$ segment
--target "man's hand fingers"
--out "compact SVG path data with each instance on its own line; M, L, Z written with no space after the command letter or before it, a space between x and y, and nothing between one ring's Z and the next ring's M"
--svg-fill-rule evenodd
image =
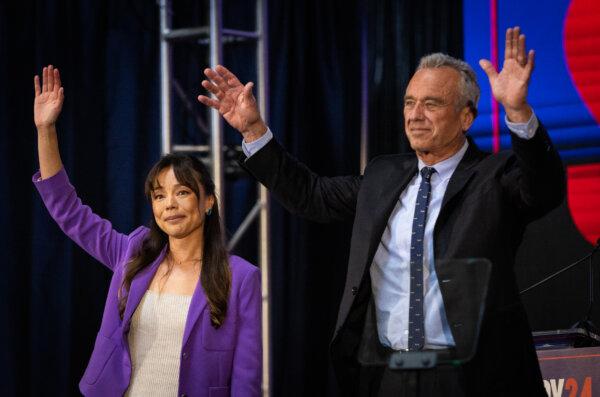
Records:
M507 60L511 58L512 54L512 28L508 28L506 31L505 40L505 60Z
M219 110L219 105L220 105L219 101L216 100L203 95L199 95L197 99L200 102L207 106L211 107L217 110Z
M533 49L528 52L527 63L525 66L526 69L529 75L530 75L534 68L535 55L535 51Z
M490 81L496 78L497 76L497 72L494 67L490 61L485 59L481 59L479 62L480 67L482 68L490 80Z
M204 74L208 77L211 82L224 92L228 90L229 86L220 74L214 70L208 68L204 70Z
M216 65L215 70L221 75L228 85L233 87L242 85L242 84L238 78L230 71L225 67L221 65Z
M35 97L39 96L41 94L41 90L39 81L39 77L40 76L36 75L34 77L34 87Z
M254 85L253 82L249 82L244 86L243 93L243 99L245 102L249 102L253 100L253 96L252 91Z
M517 60L518 58L518 53L519 49L518 46L519 42L520 28L517 26L512 29L512 44L511 48L512 50L512 54L511 58Z
M525 66L527 60L526 57L525 42L526 40L525 35L521 34L518 39L518 43L517 60L520 66Z
M222 91L215 85L211 82L207 80L203 80L201 84L208 91L214 95L219 99L222 99L225 95L223 91Z

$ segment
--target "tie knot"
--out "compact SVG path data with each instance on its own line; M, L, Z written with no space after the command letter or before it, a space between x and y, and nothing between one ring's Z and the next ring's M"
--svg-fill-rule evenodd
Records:
M435 168L431 167L423 167L420 172L423 178L427 180L430 180L431 176L436 172Z

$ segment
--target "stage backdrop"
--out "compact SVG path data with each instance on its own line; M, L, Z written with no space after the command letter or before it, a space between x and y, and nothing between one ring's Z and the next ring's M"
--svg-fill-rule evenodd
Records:
M518 256L517 276L523 288L585 255L600 236L600 72L597 66L600 55L600 3L588 0L555 0L540 2L532 0L486 1L464 0L464 39L465 59L474 66L482 89L482 95L479 105L480 113L470 132L479 146L490 151L506 149L510 144L509 132L504 122L505 116L502 107L493 102L485 73L477 65L479 59L486 58L501 66L504 52L504 32L507 27L520 26L527 39L527 46L536 50L534 71L528 98L536 114L547 129L565 164L568 181L568 196L563 205L543 219L532 224L528 229ZM533 329L540 330L567 328L586 315L588 295L588 270L587 263L524 295ZM600 308L596 306L593 312L595 320L600 320ZM600 262L600 258L595 259L596 267ZM599 296L596 287L595 296Z
M143 196L142 184L145 173L158 155L157 131L159 126L156 33L151 28L156 21L154 9L130 2L23 1L0 3L0 72L4 81L0 102L0 161L2 206L0 210L2 269L0 280L0 373L0 394L7 396L46 395L60 396L77 395L77 384L87 363L99 325L110 273L66 238L49 217L31 182L31 176L38 168L35 130L32 119L33 75L40 72L43 65L52 64L60 68L64 83L66 100L58 126L62 158L69 175L83 200L99 214L112 220L117 229L127 232L148 220L148 207Z
M0 394L8 396L41 395L78 395L77 384L87 363L99 325L110 273L62 235L46 213L30 181L37 166L36 140L32 117L32 76L50 62L62 70L66 93L65 107L58 126L64 163L82 199L101 215L111 219L117 229L126 232L148 221L149 211L143 196L143 177L159 155L158 24L156 3L140 0L94 2L90 1L25 0L18 2L0 2L0 72L4 79L0 101L0 196L4 205L0 208L0 252L4 253L0 291ZM463 10L461 2L428 0L419 2L385 0L376 2L307 0L269 2L269 22L271 127L277 138L295 155L323 175L359 173L361 28L366 20L371 157L383 153L409 151L403 132L402 101L405 86L421 55L440 50L461 57L463 53ZM338 395L329 368L328 344L335 321L347 260L350 225L317 225L292 217L274 202L272 217L273 268L272 273L273 396ZM585 253L590 247L569 216L567 205L533 227L524 246L519 272L524 286ZM580 317L585 299L585 272L577 271L526 297L534 327L550 329L564 327ZM178 78L191 84L183 88L192 99L198 93L204 48L188 43L188 52L176 52ZM228 184L227 230L233 231L251 204L254 184L240 180ZM182 24L206 19L205 1L177 0L173 18ZM248 1L242 0L237 5L228 0L223 21L247 28ZM192 140L202 138L179 103L176 124L182 138ZM253 62L228 57L225 62L244 78L252 78ZM255 262L251 235L237 251ZM537 16L538 9L502 23L521 23L534 34L523 21ZM489 35L489 25L474 33L466 24L464 37ZM555 81L534 77L542 87L551 86ZM238 142L235 133L227 131L227 142ZM480 56L487 57L489 50L483 49ZM196 112L205 113L199 104Z

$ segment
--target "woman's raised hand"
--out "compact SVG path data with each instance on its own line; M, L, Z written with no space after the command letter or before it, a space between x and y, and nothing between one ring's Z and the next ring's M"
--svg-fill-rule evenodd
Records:
M56 121L61 111L64 100L64 90L61 85L59 70L50 65L43 68L42 79L42 84L40 85L39 75L34 77L34 89L35 93L34 106L34 120L38 134L38 153L41 178L46 179L58 173L62 167L56 130Z
M64 91L61 82L59 70L50 65L43 68L41 86L38 74L34 78L34 89L35 93L34 106L34 121L37 128L49 127L54 125L61 111L64 100Z

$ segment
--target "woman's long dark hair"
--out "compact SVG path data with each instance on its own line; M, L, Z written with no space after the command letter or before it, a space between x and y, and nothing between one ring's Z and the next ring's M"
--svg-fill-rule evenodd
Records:
M226 315L231 282L231 274L229 266L228 256L221 229L218 203L215 199L211 214L205 216L203 237L204 241L201 269L200 282L206 294L210 309L211 324L216 328L222 325ZM194 157L180 154L168 154L160 159L149 172L145 184L145 195L152 204L152 193L158 174L171 166L179 183L186 186L192 190L200 200L201 195L200 186L204 189L206 196L215 196L215 187L207 168L201 161ZM150 223L150 231L136 256L132 257L126 266L123 282L119 291L119 314L123 317L131 282L137 274L151 264L158 256L168 242L168 235L161 230L153 217Z

